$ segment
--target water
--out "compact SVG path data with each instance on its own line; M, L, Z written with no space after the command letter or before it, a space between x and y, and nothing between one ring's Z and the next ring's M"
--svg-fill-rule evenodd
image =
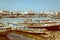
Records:
M18 23L23 23L25 19L26 18L2 18L1 20L0 18L0 22L5 23L3 24L7 24L7 22ZM49 18L47 17L38 17L40 18L34 17L36 18L32 18L32 20L47 20Z
M12 22L12 23L16 22L16 23L20 22L24 22L23 18L2 18L1 20L0 18L0 22L7 24L7 22Z

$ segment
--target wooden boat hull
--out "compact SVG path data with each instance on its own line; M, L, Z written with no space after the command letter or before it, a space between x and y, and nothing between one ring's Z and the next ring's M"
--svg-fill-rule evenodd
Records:
M7 35L11 32L11 28L2 28L4 29L0 29L0 35Z
M52 26L48 26L36 27L28 27L31 28L36 28L41 29L39 28L44 28L48 30L52 30L57 31L55 30L60 30L60 25L54 25Z

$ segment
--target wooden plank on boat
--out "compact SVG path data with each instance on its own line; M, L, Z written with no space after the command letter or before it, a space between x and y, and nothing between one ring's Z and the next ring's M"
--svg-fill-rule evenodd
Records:
M54 26L45 26L33 27L30 26L29 28L38 28L36 29L44 28L50 30L60 30L59 26L60 26L60 25L52 25Z

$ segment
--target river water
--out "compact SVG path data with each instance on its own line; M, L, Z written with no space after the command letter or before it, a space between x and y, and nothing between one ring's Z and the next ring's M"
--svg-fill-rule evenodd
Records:
M0 18L0 22L5 23L3 24L7 24L7 22L20 23L18 22L23 23L25 19L26 18L2 18L1 20ZM34 20L47 20L49 18L47 17L42 17L36 18L37 17L31 19Z
M25 19L26 18L2 18L1 20L0 18L0 22L5 23L3 24L7 24L7 22L18 23L23 23ZM32 20L47 20L49 18L47 17L38 17L40 18L34 17L36 18L32 18Z

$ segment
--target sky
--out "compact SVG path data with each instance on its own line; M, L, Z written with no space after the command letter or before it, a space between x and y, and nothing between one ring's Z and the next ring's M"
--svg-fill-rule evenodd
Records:
M60 11L60 0L0 0L0 10L4 10L15 11L23 11L32 10L36 12L45 11L50 11L48 10L56 11Z

